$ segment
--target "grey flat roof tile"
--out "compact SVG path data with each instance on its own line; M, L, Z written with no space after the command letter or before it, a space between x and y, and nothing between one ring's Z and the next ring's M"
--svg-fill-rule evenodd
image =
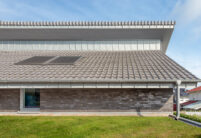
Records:
M148 80L157 80L180 79L184 80L191 79L195 80L199 78L197 78L192 74L188 71L179 65L160 51L120 51L116 52L96 51L60 51L25 51L27 52L19 51L11 52L6 52L0 51L0 77L2 81L4 79L9 81L14 79L21 80L25 79L37 81L37 80L46 79L58 80L59 79L77 80L82 79L107 80L107 79L114 80L141 80L139 79ZM29 58L33 56L80 56L85 57L80 59L73 65L14 65L18 62Z

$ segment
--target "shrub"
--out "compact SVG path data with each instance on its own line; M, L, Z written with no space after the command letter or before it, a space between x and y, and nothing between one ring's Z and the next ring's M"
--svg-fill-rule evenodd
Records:
M198 122L200 122L201 124L201 117L194 115L189 115L182 113L179 115L184 118ZM174 112L174 115L176 115L176 112Z

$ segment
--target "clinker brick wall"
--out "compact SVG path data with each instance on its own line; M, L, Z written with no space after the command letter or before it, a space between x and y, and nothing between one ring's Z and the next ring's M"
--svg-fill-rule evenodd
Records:
M0 112L7 111L19 111L20 105L20 90L18 89L0 89Z
M41 89L41 94L40 98L41 100L40 107L41 111L121 111L154 112L171 112L173 104L173 89Z

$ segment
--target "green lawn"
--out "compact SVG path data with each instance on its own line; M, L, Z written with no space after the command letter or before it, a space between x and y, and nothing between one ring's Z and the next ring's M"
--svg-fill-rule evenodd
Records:
M5 116L0 116L0 137L4 138L11 137L15 138L16 137L32 138L37 137L50 137L54 138L56 137L60 138L64 137L77 138L87 137L88 138L119 138L142 137L187 137L201 137L201 128L194 127L186 124L182 122L173 120L173 119L166 117L35 117L9 116L11 117Z

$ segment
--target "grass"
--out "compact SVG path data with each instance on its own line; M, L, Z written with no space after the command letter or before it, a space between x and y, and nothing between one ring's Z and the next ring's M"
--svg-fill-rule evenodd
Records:
M179 121L176 121L170 118L166 117L45 117L17 116L0 116L0 137L4 138L8 138L12 137L17 138L17 137L28 138L42 137L59 138L64 138L62 137L71 138L121 138L144 137L171 137L169 138L176 137L201 137L201 129L196 127L191 126Z

